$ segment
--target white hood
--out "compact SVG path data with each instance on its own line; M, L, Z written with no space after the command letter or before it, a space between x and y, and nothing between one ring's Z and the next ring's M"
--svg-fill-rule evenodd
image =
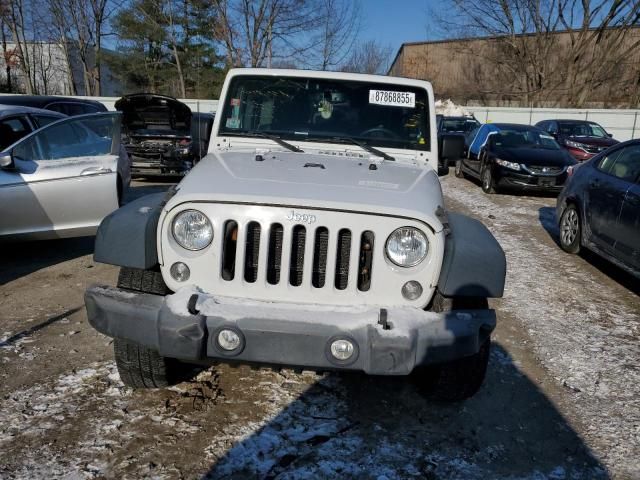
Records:
M258 157L255 149L211 152L178 184L179 191L169 202L167 209L186 202L218 201L322 209L347 210L412 218L428 222L436 232L443 228L435 213L438 206L444 206L441 188L435 171L429 167L398 161L381 161L377 156L373 162L367 154L362 157L317 153L297 153L286 151L267 151Z

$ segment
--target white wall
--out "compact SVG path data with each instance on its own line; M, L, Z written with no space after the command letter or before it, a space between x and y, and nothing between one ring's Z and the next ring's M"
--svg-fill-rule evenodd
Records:
M577 119L594 121L604 127L607 132L612 134L615 139L622 141L629 140L633 138L640 138L640 110L608 109L575 109L541 108L482 107L474 106L465 106L464 108L475 115L480 122L503 123L515 123L534 124L540 121L550 119Z

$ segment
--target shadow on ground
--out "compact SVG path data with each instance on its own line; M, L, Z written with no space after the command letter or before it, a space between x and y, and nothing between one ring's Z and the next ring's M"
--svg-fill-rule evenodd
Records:
M387 478L447 479L452 478L478 479L483 478L609 478L608 474L580 437L539 387L520 372L507 352L494 343L487 380L479 393L471 399L459 404L443 404L422 398L413 385L401 378L375 377L354 374L344 375L333 374L322 378L264 425L238 440L230 449L225 450L203 479Z
M581 249L580 256L605 275L637 295L640 295L640 280L607 260L592 252L584 248ZM539 220L541 225L560 249L559 238L559 231L554 208L548 207L543 207L539 209Z

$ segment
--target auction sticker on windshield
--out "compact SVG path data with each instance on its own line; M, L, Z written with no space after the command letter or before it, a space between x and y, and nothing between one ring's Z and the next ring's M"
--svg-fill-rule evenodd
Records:
M415 108L415 93L411 92L383 91L379 90L369 90L369 103L386 106L391 106Z

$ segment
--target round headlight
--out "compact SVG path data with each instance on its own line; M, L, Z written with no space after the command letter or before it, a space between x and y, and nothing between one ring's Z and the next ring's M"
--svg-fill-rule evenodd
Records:
M194 251L201 250L208 246L211 242L213 238L213 228L211 223L207 217L201 212L196 210L185 210L175 217L172 228L174 238L179 245L185 249Z
M424 233L418 229L411 227L402 227L395 230L388 238L386 244L386 253L390 261L399 266L404 267L411 267L416 265L423 261L427 254L428 250L428 241Z

